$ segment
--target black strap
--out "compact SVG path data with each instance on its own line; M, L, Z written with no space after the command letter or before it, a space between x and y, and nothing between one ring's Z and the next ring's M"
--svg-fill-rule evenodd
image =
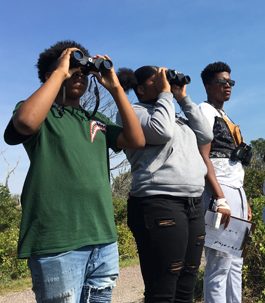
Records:
M98 109L100 101L99 90L97 85L96 78L97 77L93 76L92 75L91 80L88 91L90 92L91 91L92 83L92 78L94 81L95 86L94 89L94 94L96 97L96 105L94 110L92 114L93 117L96 113Z
M243 217L244 219L244 209L243 198L240 188L238 188L239 193L241 198L242 212Z
M81 109L83 109L87 118L90 119L92 115L94 117L98 109L100 102L99 90L95 78L97 77L93 76L92 75L88 91L90 92L91 91L92 83L92 78L94 81L95 86L94 89L94 93L96 97L96 106L91 116L81 105L79 105ZM55 102L54 101L52 106L55 107L61 116L64 114L65 114L64 107L65 107L66 93L65 82L67 81L64 81L63 84L63 103L61 107L58 103Z

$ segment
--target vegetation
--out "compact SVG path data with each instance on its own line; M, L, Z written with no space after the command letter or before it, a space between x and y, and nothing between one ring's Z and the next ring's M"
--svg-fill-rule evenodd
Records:
M7 284L12 280L21 278L30 274L28 269L26 260L21 260L17 259L17 241L19 233L19 227L21 215L21 209L18 205L16 195L15 197L10 194L9 190L2 185L0 185L0 284Z
M120 260L135 258L138 257L136 244L133 236L130 230L127 225L127 200L125 200L116 196L113 197L114 213L116 226L117 230L118 238L119 256Z
M253 153L253 158L250 166L245 171L245 177L244 186L247 197L252 210L252 221L256 223L256 229L253 238L254 242L249 249L248 254L244 261L243 274L243 303L255 302L258 303L265 302L265 226L262 218L262 214L265 203L265 198L262 194L262 189L265 178L265 168L260 161L264 158L265 139L259 139L251 142ZM21 214L21 210L17 202L17 196L13 196L5 186L0 185L0 285L0 295L6 294L3 289L14 291L20 291L19 284L29 287L31 284L27 267L26 260L18 260L16 252ZM113 179L112 186L113 202L115 221L117 227L120 262L120 266L124 266L133 265L138 263L137 252L137 248L132 234L127 226L127 196L130 188L131 176L131 172L123 172L117 177ZM195 302L203 302L203 282L203 269L200 270L195 291Z
M265 225L263 221L262 214L265 203L265 199L264 195L254 199L250 203L252 210L252 221L256 223L256 229L253 238L254 242L249 249L248 254L244 261L243 270L243 289L244 303L251 302L255 302L260 303L265 302Z
M252 148L252 159L250 164L250 168L255 168L259 170L265 170L265 139L261 138L258 138L260 139L250 141L250 145Z
M243 303L255 302L260 303L265 302L265 226L262 215L265 204L265 198L262 193L263 184L265 179L265 164L264 160L265 150L265 140L260 138L251 142L253 157L251 161L250 168L246 168L245 172L244 187L248 201L252 211L252 219L251 221L256 223L256 228L253 237L253 243L250 247L247 256L244 261L243 270Z

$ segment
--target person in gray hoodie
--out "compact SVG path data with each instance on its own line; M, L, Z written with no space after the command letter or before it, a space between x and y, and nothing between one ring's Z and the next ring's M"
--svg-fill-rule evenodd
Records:
M131 170L133 177L128 203L128 225L132 231L138 247L141 269L145 285L145 302L192 302L204 241L205 230L204 221L204 211L201 197L205 183L204 178L207 172L206 166L198 150L198 145L208 144L213 139L209 124L198 108L186 94L186 86L170 85L167 76L167 69L154 66L143 66L134 72L130 69L123 68L118 70L117 74L121 84L126 93L132 88L140 102L132 105L142 127L146 141L145 147L137 151L125 150L127 158L131 165ZM173 98L174 96L186 117L176 114ZM117 124L122 124L119 112L117 118Z

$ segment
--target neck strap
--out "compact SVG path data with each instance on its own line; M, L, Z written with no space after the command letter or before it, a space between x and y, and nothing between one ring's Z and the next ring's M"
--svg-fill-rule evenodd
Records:
M92 116L96 116L95 115L98 109L100 101L99 91L96 80L94 79L97 77L93 76L92 76L90 81L89 90L88 88L89 93L91 91L92 83L92 78L94 81L95 86L94 89L94 94L96 97L96 106L91 116L80 104L79 107L85 111L85 115L89 118ZM53 105L56 109L57 109L61 116L65 114L64 107L65 107L66 93L66 87L65 89L66 79L63 83L63 103L61 107L58 103L57 104L54 100Z

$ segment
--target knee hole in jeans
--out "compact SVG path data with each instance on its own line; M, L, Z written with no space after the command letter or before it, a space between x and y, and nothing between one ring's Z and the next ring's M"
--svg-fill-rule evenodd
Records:
M83 288L83 292L82 299L85 299L85 302L111 302L112 293L113 289L113 286L108 286L104 288L92 286L84 286Z
M204 246L205 240L205 235L201 235L203 236L199 236L197 240L198 240L196 244L196 246Z
M171 265L170 266L169 271L172 273L170 274L175 274L179 275L183 267L183 261L173 261Z
M157 226L160 227L167 227L174 226L176 225L175 220L174 218L157 218L156 221Z
M193 276L198 274L199 268L199 266L195 265L191 265L185 264L184 268L184 272L185 271L189 274L193 275Z

